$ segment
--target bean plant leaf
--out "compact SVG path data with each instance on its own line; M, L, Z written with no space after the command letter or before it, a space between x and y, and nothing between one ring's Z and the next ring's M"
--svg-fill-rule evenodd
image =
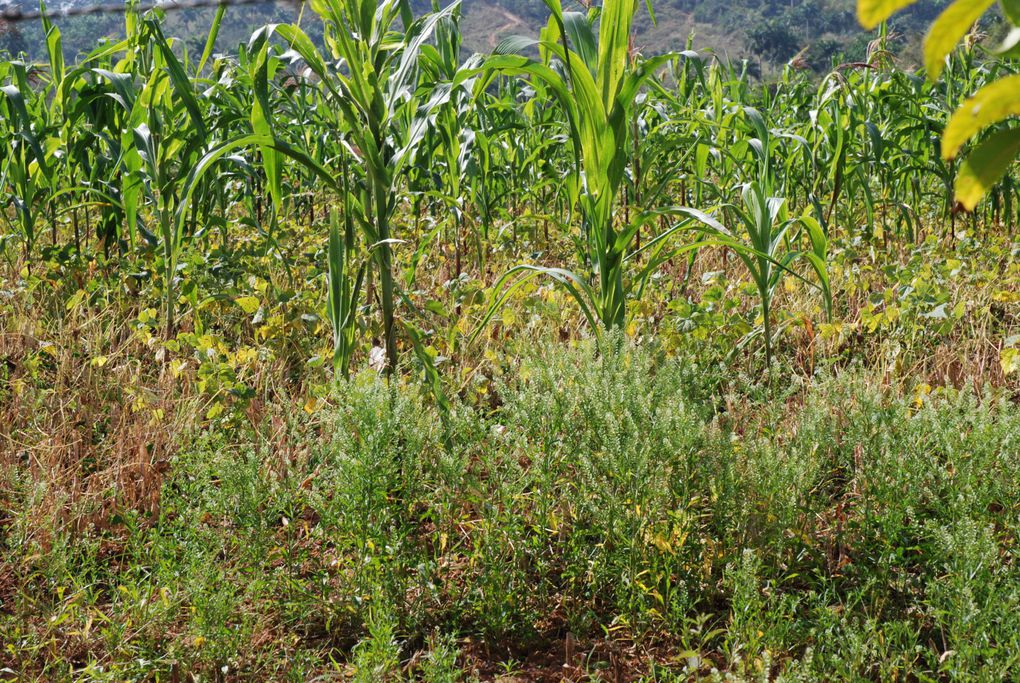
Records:
M945 64L945 58L949 55L978 19L991 7L995 0L957 0L945 9L933 23L924 41L924 51L925 65L929 76L933 81L940 76Z
M962 146L984 128L1012 116L1020 114L1020 74L1003 78L982 88L973 96L963 103L953 115L945 129L942 142L942 156L949 161L957 156Z
M955 188L956 199L968 210L973 210L981 199L1005 174L1020 151L1020 129L1010 129L997 132L989 137L970 153L959 171Z
M917 0L858 0L857 9L859 21L866 29L871 30L878 26L881 22L886 20L896 12L912 4Z
M1013 25L1020 25L1020 0L1001 0L1000 5L1003 14Z

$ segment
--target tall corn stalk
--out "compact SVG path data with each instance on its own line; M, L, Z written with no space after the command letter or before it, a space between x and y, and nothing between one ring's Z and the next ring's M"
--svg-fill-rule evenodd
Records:
M393 221L401 199L399 186L403 171L426 128L418 110L423 103L417 87L418 75L417 62L420 50L440 19L450 13L455 5L414 22L408 0L318 0L312 6L325 23L325 40L331 55L327 60L298 26L276 26L274 30L300 55L321 83L337 127L350 141L349 150L365 171L359 182L360 208L355 214L378 272L383 332L388 372L394 371L398 358L395 321L395 292L393 254Z
M630 158L631 114L643 83L670 57L662 56L640 61L630 59L630 34L637 5L636 0L607 0L602 7L597 37L588 16L563 10L559 0L545 0L552 16L539 41L516 40L504 46L505 51L537 45L544 59L538 61L514 54L496 54L487 60L485 67L496 72L528 76L540 82L555 96L567 119L575 162L574 171L587 254L596 276L594 289L586 279L569 270L525 265L513 269L499 282L498 289L517 278L496 300L486 322L509 293L534 276L544 274L562 283L578 302L593 328L622 328L625 324L629 284L625 284L625 261L641 221L620 225L616 219L617 198Z

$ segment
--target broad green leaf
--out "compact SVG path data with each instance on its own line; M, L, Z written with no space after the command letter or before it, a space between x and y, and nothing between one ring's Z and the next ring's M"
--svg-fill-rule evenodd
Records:
M244 297L239 297L234 300L237 305L247 314L253 314L260 306L260 300L254 296L242 296Z
M514 267L507 271L492 288L493 294L492 301L481 321L468 338L468 343L473 344L492 318L503 308L512 295L526 283L539 276L547 276L562 285L575 300L593 332L598 337L600 330L598 319L593 313L590 304L594 304L596 300L595 293L582 277L571 271L564 269L523 264ZM594 308L598 310L597 304Z
M1001 179L1020 152L1020 129L1011 129L997 132L984 141L968 155L958 174L955 189L956 199L968 210L973 210L984 195Z
M263 148L270 147L301 164L332 189L338 189L338 184L330 172L302 151L266 136L248 135L225 141L205 154L190 171L184 183L174 220L180 231L185 219L187 207L193 194L204 176L219 160L234 150L250 146ZM147 128L142 136L136 131L143 141L148 134Z
M999 80L982 88L955 112L947 125L942 138L942 157L947 160L955 158L964 144L982 130L988 126L1020 113L1020 75L1014 75Z
M944 67L945 59L980 17L991 7L995 0L956 0L943 11L931 26L924 42L925 65L929 76L933 81L939 77Z
M413 79L420 49L431 37L438 23L453 13L459 7L459 0L451 3L440 11L428 15L414 26L402 50L399 67L388 76L389 81L399 87L408 86Z
M53 84L59 89L64 78L64 61L61 36L61 32L57 26L52 24L46 14L46 8L45 3L40 2L40 10L43 14L43 26L45 34L50 65L51 77Z
M426 382L445 421L450 411L451 405L443 388L442 378L437 368L434 353L429 353L431 347L426 347L422 340L421 331L408 322L403 322L403 326L411 340L413 349L417 358L421 362Z
M1020 349L1014 348L1005 348L1000 351L1000 363L1004 375L1008 376L1020 370Z
M195 129L196 136L200 139L206 139L208 135L201 109L194 93L194 85L166 39L159 23L155 20L150 19L145 21L152 38L158 47L163 57L167 71L171 79L175 92L184 104Z
M578 12L568 12L563 15L564 27L570 42L571 49L578 53L589 70L593 72L597 67L597 49L595 36L586 15Z
M858 0L857 11L859 22L868 30L873 29L901 9L913 4L916 0Z
M252 111L250 118L254 134L270 138L275 138L272 122L272 113L268 84L271 78L269 71L269 58L268 54L269 42L267 37L260 45L256 57L253 62L251 75L253 86ZM283 194L282 187L282 155L270 146L261 146L262 163L266 176L275 215L282 211Z
M537 40L529 37L513 35L505 38L500 41L493 50L492 55L520 55L528 49L538 44Z

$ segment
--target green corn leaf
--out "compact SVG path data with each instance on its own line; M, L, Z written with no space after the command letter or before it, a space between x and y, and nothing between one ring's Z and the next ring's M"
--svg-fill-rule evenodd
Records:
M445 423L451 409L451 405L443 388L442 380L434 358L434 350L424 344L421 333L415 326L404 320L403 327L411 340L415 355L421 363L426 384L433 397Z
M593 73L597 67L598 54L595 35L586 15L578 12L566 12L563 16L563 25L570 42L571 48L578 53L586 67Z
M268 54L269 42L267 38L261 41L256 58L252 64L253 99L250 120L254 134L274 139L274 132L271 119L272 113L269 94L269 58ZM282 155L271 146L261 146L262 163L265 173L275 213L279 214L282 209L283 196L282 183Z
M195 96L192 82L166 39L158 22L154 20L146 20L146 25L155 41L163 58L175 92L184 104L199 139L205 140L208 135L201 109Z
M493 50L492 55L520 55L528 49L537 45L538 41L532 38L523 36L508 36L500 41Z
M338 189L338 185L332 174L305 153L284 143L265 136L255 135L246 135L222 143L205 154L191 170L184 184L175 217L175 225L180 230L186 217L186 210L192 196L207 172L221 159L229 153L237 149L253 146L262 148L270 147L301 164L332 189ZM148 129L143 132L148 136Z
M628 66L631 30L636 7L634 0L607 0L603 5L600 23L598 53L598 70L599 88L603 98L603 103L606 111L610 110L618 92L620 82Z
M331 215L331 220L328 244L328 277L327 314L335 333L338 328L342 319L342 308L343 304L342 291L342 286L344 270L344 245L335 208Z
M514 293L530 280L543 275L549 277L563 286L579 305L581 311L593 332L598 335L600 331L598 320L591 310L597 308L595 294L583 278L569 270L522 264L509 269L493 287L493 298L481 321L468 338L468 343L472 345L495 315L503 308Z
M54 85L59 89L64 78L64 59L62 46L61 33L58 27L51 22L45 13L46 9L45 3L41 1L39 6L40 10L43 14L43 27L46 39L47 49L50 64L51 78Z
M438 12L430 14L415 24L411 31L412 35L403 47L399 67L388 77L391 82L398 86L390 91L395 95L399 92L399 88L408 85L412 81L421 47L432 35L438 23L449 17L459 6L459 0L457 0Z
M228 5L224 3L219 5L215 15L206 40L205 46L196 70L196 74L200 74L211 55L215 45L227 6Z

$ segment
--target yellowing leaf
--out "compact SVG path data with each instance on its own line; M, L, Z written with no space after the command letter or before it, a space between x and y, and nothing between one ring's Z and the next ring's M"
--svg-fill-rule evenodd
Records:
M942 142L942 156L948 160L955 158L964 144L980 131L988 126L1020 113L1020 75L1013 75L999 80L982 88L973 96L964 102L952 116L944 132Z
M260 302L258 298L253 296L247 296L243 297L239 297L234 300L236 304L242 308L247 314L252 314L257 311L260 305Z
M933 23L924 41L924 50L925 64L930 79L936 80L943 70L945 57L950 53L978 19L989 9L995 0L956 0L943 11Z
M1003 348L1000 353L1000 363L1004 375L1008 376L1020 369L1020 349L1014 348Z
M91 359L90 364L93 367L101 368L106 365L108 361L108 357L104 355L100 355L95 357Z
M924 404L924 398L932 392L932 387L926 383L922 383L916 388L915 392L914 407L919 408Z
M87 294L84 290L80 289L70 297L65 305L66 310L70 311L78 307L84 301Z
M251 347L242 347L233 354L233 360L235 364L247 364L257 359L258 355L258 351Z
M672 546L669 540L664 536L660 534L657 534L652 537L652 544L662 553L672 553Z
M877 27L880 23L888 18L897 11L913 4L916 0L858 0L857 7L858 18L863 27L869 30Z
M1020 129L1012 129L997 132L984 141L969 155L959 171L955 187L955 198L969 211L973 210L979 202L1005 174L1020 152Z

